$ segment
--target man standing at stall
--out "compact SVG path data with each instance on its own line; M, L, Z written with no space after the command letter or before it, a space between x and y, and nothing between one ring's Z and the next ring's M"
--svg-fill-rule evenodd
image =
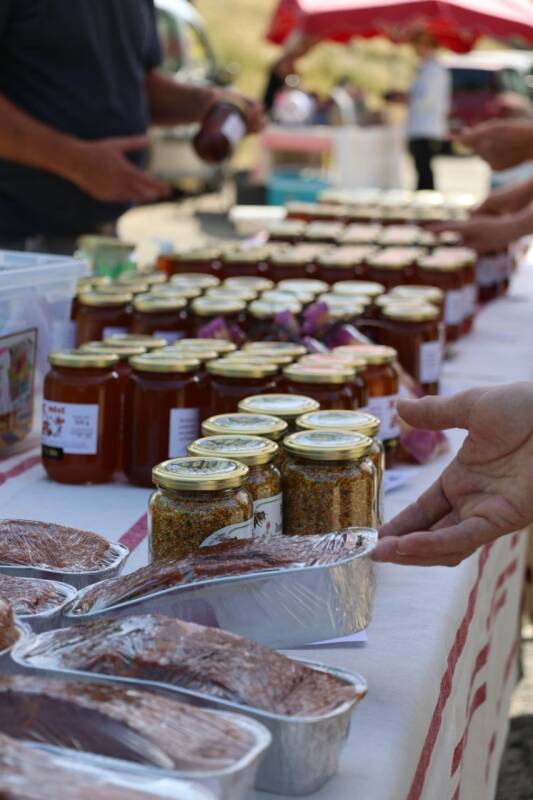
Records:
M161 58L153 0L1 0L0 15L0 247L47 249L68 253L79 233L105 231L133 203L149 202L168 195L170 187L143 170L149 125L172 126L200 121L224 90L184 85L158 71ZM262 125L260 105L248 102L247 126L251 133Z

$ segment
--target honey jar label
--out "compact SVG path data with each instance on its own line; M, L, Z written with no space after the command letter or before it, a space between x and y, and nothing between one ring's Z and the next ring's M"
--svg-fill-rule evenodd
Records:
M246 126L241 116L237 113L231 113L228 117L220 129L221 133L227 138L233 146L242 140L246 133Z
M214 546L229 540L242 539L249 539L253 538L254 530L254 519L252 518L244 522L227 526L213 533L204 540L201 545L202 548Z
M168 458L177 458L187 455L187 448L194 440L198 438L200 433L199 410L195 408L182 408L170 410L169 426Z
M442 345L440 340L430 342L425 342L421 344L420 351L419 380L421 384L438 382L440 378L442 358Z
M98 404L82 404L66 403L43 400L42 446L44 450L54 454L54 458L60 458L64 455L93 455L97 454L99 408Z
M445 321L447 325L456 325L461 323L464 317L464 296L462 288L461 290L451 290L446 293L445 310Z
M260 499L254 502L254 536L265 536L280 535L282 532L282 493L272 497Z
M367 410L379 419L381 423L380 430L378 436L381 441L388 441L392 439L398 439L400 436L400 424L397 412L397 404L398 394L388 395L389 396L373 397L369 398Z

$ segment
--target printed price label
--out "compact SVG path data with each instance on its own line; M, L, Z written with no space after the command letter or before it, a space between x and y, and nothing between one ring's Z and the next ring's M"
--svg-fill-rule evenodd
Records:
M173 458L181 457L187 455L187 448L193 441L199 437L200 430L199 425L199 409L171 409L170 413L169 428L168 457Z
M438 381L440 377L442 357L442 348L440 340L432 342L425 342L421 344L420 353L420 364L419 369L420 383L433 383Z
M97 451L99 408L98 404L84 404L62 403L44 400L43 409L42 446L51 448L55 453L55 457L71 454L95 455Z
M400 435L400 426L396 408L397 404L398 395L389 395L391 396L373 397L369 398L368 405L368 411L382 421L378 439L385 441L393 439L397 439Z
M446 293L445 312L445 322L449 325L457 325L461 323L464 317L464 297L463 290L451 290Z

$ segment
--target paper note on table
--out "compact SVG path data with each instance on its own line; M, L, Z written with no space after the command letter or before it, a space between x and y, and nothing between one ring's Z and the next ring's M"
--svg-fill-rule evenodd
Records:
M368 641L367 632L366 629L347 636L335 639L316 642L303 647L316 648L343 647L362 646L366 645Z

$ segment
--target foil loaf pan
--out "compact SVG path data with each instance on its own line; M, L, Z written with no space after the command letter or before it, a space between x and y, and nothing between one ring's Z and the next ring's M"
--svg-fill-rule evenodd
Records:
M82 571L72 571L43 567L7 565L0 563L0 573L17 577L25 577L45 579L69 584L79 590L98 582L115 576L122 570L129 555L128 548L118 543L110 543L110 548L113 554L113 562L102 569Z
M56 581L48 581L63 597L63 601L59 604L48 610L37 613L29 614L24 614L18 613L17 618L23 623L31 628L31 630L37 633L43 632L60 626L60 618L65 608L77 597L78 593L76 589L71 585Z
M7 676L19 674L24 670L12 659L11 654L15 647L25 645L30 639L32 634L32 630L26 623L21 621L20 618L16 618L15 623L16 628L19 634L18 640L10 647L0 651L0 676Z
M355 529L364 539L364 544L356 553L332 564L271 570L200 581L155 592L94 612L74 614L69 607L64 612L61 625L68 626L105 617L113 617L158 614L212 627L218 627L274 649L289 649L346 636L366 628L371 620L374 588L374 567L369 555L377 542L377 531L370 529ZM83 600L83 592L79 592L78 600Z
M44 665L40 667L31 661L32 641L22 641L12 650L11 657L20 671L37 675L74 680L103 681L129 685L170 695L187 702L248 717L266 727L272 736L272 744L259 768L255 788L272 793L299 796L310 794L318 790L337 773L339 755L348 733L352 712L357 703L367 694L367 684L362 676L312 662L301 660L305 665L333 675L354 687L354 699L322 715L307 717L289 716L271 713L214 697L208 694L155 681L56 668Z

